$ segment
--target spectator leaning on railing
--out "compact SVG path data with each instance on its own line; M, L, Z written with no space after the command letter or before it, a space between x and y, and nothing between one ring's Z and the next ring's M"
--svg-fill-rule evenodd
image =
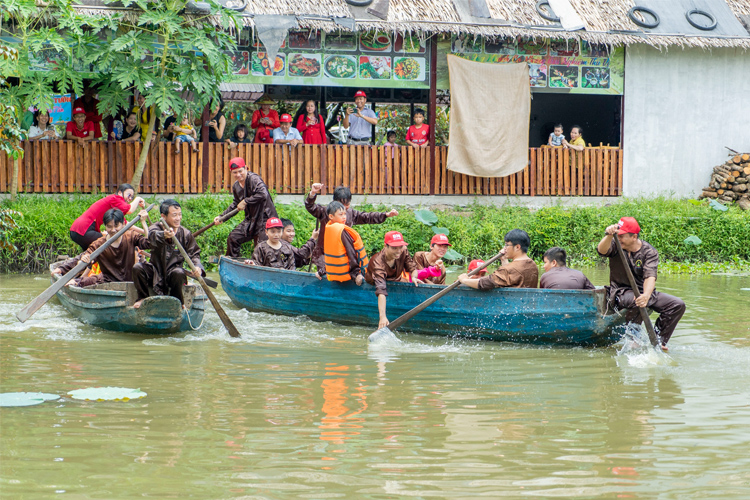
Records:
M574 125L571 129L570 136L571 134L571 141L569 142L564 139L562 141L563 147L567 149L572 149L578 151L583 151L585 148L585 142L582 136L582 129L579 125Z
M303 144L303 140L297 129L291 126L292 118L290 114L283 114L280 118L280 127L273 131L273 135L274 143L279 144L289 144L290 146L295 146L299 144Z
M34 113L33 124L28 131L28 136L29 140L55 140L60 138L54 126L50 122L50 116L48 111L36 110Z
M94 123L86 120L86 114L84 109L79 107L73 109L73 120L68 122L66 126L66 139L71 140L76 140L80 146L83 146L84 142L90 141L94 139Z

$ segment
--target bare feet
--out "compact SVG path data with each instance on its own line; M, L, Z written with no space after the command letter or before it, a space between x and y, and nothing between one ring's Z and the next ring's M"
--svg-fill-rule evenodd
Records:
M198 153L199 151L199 149L197 145L194 145L192 149L192 150L194 153Z
M140 307L144 299L143 299L136 301L133 306L136 309Z
M668 352L669 350L666 344L661 344L661 350L664 352Z
M176 145L175 148L175 155L179 155L180 153L180 147Z

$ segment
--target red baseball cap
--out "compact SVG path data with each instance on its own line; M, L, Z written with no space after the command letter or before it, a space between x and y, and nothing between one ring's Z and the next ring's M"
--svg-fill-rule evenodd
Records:
M367 97L365 92L361 90L358 90L355 94L354 96L355 98L360 97Z
M81 107L77 107L73 110L72 115L74 116L77 114L86 114L86 111Z
M635 218L631 217L622 217L618 223L619 229L617 234L640 234L641 229L638 223Z
M445 245L452 246L452 245L449 241L447 236L446 235L441 233L442 234L437 234L433 236L430 242L430 245L436 244L441 245Z
M282 221L278 218L269 218L266 223L266 229L267 229L278 227L282 229L283 225Z
M291 123L292 121L292 117L288 114L282 114L280 118L280 122L287 122Z
M229 167L231 171L242 168L246 168L246 164L243 158L239 157L236 157L231 159L229 163Z
M405 242L401 233L397 231L390 231L385 234L384 241L386 245L393 246L406 246L409 245Z
M470 263L468 267L468 271L470 272L484 264L484 261L480 259L475 259L470 262ZM487 269L486 268L481 270L478 274L482 275L487 273Z

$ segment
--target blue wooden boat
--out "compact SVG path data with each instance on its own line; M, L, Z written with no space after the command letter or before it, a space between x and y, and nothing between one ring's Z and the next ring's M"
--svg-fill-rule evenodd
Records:
M138 297L133 282L120 282L118 283L105 283L83 288L72 285L63 287L56 295L66 309L84 323L112 331L146 334L170 334L197 329L202 323L205 310L206 297L195 285L186 285L184 289L185 309L183 309L179 300L170 296L153 296L144 300L139 308L135 309L133 305ZM51 274L51 282L61 279L59 275ZM58 264L51 264L51 272Z
M431 335L470 337L491 340L543 344L602 346L616 343L624 331L625 317L623 313L608 314L604 289L585 290L498 289L484 292L459 286L447 296L430 306L403 325L402 330ZM223 256L220 262L220 276L224 290L235 304L248 310L295 316L303 315L317 321L330 321L346 325L360 325L376 330L379 318L374 287L365 283L359 288L353 282L339 283L318 280L314 274L247 265ZM388 317L393 320L441 290L443 286L393 282L388 285Z

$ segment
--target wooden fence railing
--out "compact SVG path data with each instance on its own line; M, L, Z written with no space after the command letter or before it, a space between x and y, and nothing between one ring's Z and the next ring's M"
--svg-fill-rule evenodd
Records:
M407 147L383 147L327 145L306 145L293 148L280 145L247 144L231 150L223 143L209 144L208 151L192 152L185 147L175 156L171 142L153 144L138 192L172 194L214 192L229 190L233 181L227 167L230 157L242 156L253 171L261 175L270 189L278 193L301 194L308 191L312 182L323 182L328 186L346 185L356 194L430 194L433 179L430 170L430 150ZM622 192L622 149L596 146L579 152L555 148L529 148L529 167L513 175L496 178L476 178L446 170L448 147L436 147L435 194L444 195L609 196L619 196ZM19 192L49 193L96 192L113 192L118 184L130 181L142 148L141 143L93 142L81 147L71 141L25 141L25 154L19 165ZM0 153L0 192L9 193L14 162ZM208 172L203 171L203 154L208 154Z

